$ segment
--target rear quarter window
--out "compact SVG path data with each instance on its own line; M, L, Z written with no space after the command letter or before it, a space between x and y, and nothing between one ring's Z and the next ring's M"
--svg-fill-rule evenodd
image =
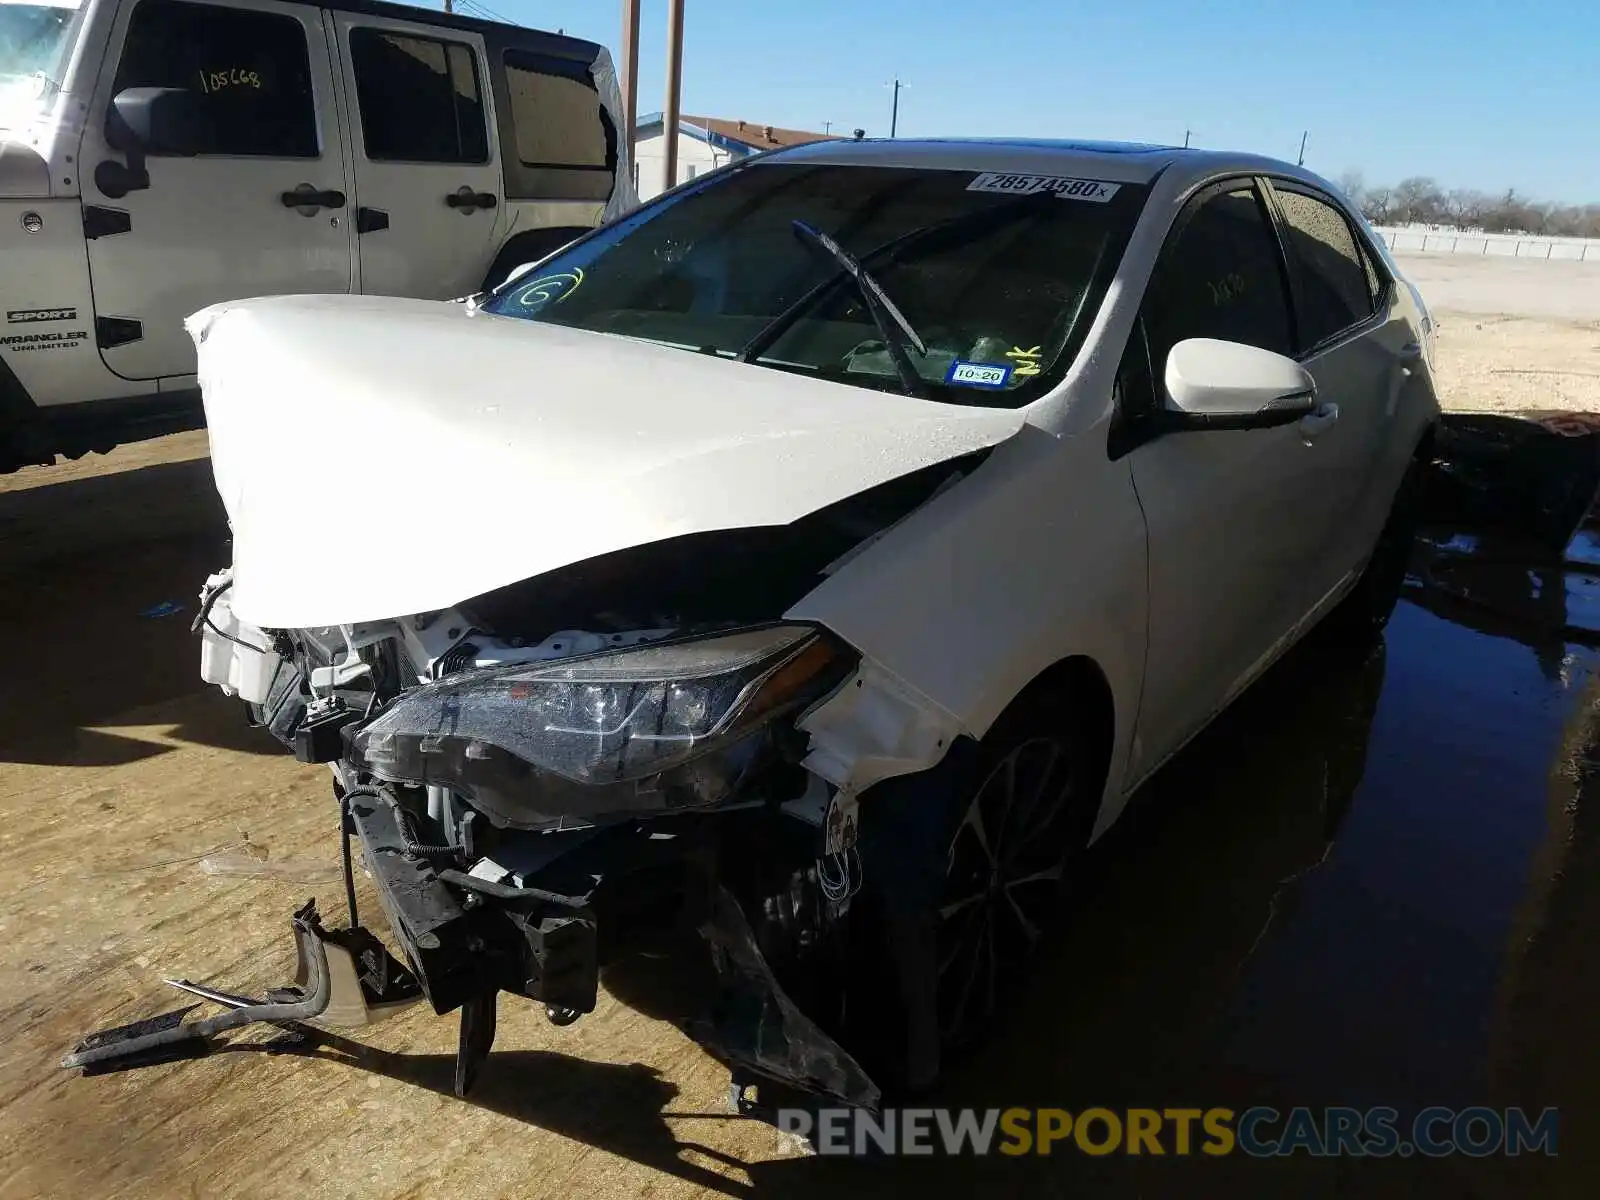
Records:
M514 198L585 199L603 200L611 196L618 157L618 133L603 105L588 66L582 62L513 48L505 51L502 64L509 104L512 159L507 165L507 193Z

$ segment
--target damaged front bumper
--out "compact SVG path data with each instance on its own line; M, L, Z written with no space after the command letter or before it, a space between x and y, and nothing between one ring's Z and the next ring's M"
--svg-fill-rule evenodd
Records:
M425 845L414 832L416 817L385 787L361 787L344 794L348 833L356 836L405 964L394 958L362 927L325 931L312 903L293 917L300 959L296 985L258 1001L175 979L173 985L230 1009L219 1017L184 1022L194 1006L89 1036L61 1064L95 1074L207 1054L220 1034L254 1023L278 1024L299 1040L316 1041L321 1025L363 1025L423 998L440 1014L461 1010L455 1093L466 1096L493 1046L498 994L513 993L543 1004L552 1022L563 1026L595 1008L601 965L659 937L695 929L709 948L719 987L708 1014L686 1025L686 1031L731 1069L738 1096L746 1084L766 1082L851 1105L876 1109L881 1092L846 1050L801 1011L779 983L737 898L717 880L714 829L690 821L671 835L641 824L544 835L553 840L537 886L504 881L462 869L458 848Z

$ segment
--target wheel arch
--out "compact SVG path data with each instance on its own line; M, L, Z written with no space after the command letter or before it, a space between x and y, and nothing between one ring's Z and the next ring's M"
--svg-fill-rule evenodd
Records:
M1039 671L1007 705L990 729L1001 726L1011 714L1033 704L1060 704L1071 712L1070 719L1085 724L1093 754L1091 774L1094 790L1100 794L1100 812L1104 811L1106 786L1109 780L1118 732L1115 694L1106 673L1095 659L1085 654L1072 654L1057 660Z

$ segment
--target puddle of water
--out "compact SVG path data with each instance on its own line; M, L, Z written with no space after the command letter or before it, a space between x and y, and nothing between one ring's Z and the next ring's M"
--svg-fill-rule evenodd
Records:
M1562 1106L1563 1138L1576 1131L1581 1103L1593 1107L1595 1071L1566 1064L1573 1052L1595 1044L1596 952L1579 953L1600 914L1600 870L1582 871L1571 848L1584 803L1574 772L1600 774L1600 651L1521 631L1516 638L1449 620L1416 603L1402 602L1379 649L1365 661L1309 644L1281 663L1146 788L1102 846L1098 874L1060 948L1021 998L983 1060L955 1072L947 1103L1091 1106L1389 1105L1411 1113L1426 1104ZM1093 1180L1109 1194L1145 1194L1155 1163L1039 1168ZM1439 1165L1416 1162L1416 1171L1389 1170L1379 1191L1403 1196L1440 1179ZM1591 1170L1568 1156L1557 1162L1500 1164L1523 1172L1503 1195L1527 1195L1527 1171L1550 1169L1575 1182ZM1247 1190L1263 1185L1265 1164L1244 1164L1230 1179ZM1302 1165L1332 1185L1345 1168L1327 1160ZM1506 589L1528 585L1524 567L1505 563ZM1498 1167L1459 1162L1474 1180Z
M1512 641L1487 637L1406 604L1390 626L1384 688L1367 737L1366 768L1327 862L1302 880L1296 913L1268 931L1232 1009L1227 1056L1256 1073L1269 1073L1293 1088L1358 1104L1480 1103L1487 1092L1487 1038L1515 915L1530 885L1532 861L1549 834L1550 769L1597 660L1592 652L1551 649L1542 655Z
M1565 604L1569 629L1590 632L1600 635L1600 574L1583 571L1569 570L1564 573Z
M1566 549L1566 557L1568 562L1600 568L1600 531L1589 528L1580 528L1574 535Z

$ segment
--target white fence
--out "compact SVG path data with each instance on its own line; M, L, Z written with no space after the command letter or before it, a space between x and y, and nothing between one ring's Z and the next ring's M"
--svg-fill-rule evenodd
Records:
M1600 239L1554 237L1526 234L1496 234L1413 227L1375 227L1393 252L1422 252L1469 255L1600 262Z

